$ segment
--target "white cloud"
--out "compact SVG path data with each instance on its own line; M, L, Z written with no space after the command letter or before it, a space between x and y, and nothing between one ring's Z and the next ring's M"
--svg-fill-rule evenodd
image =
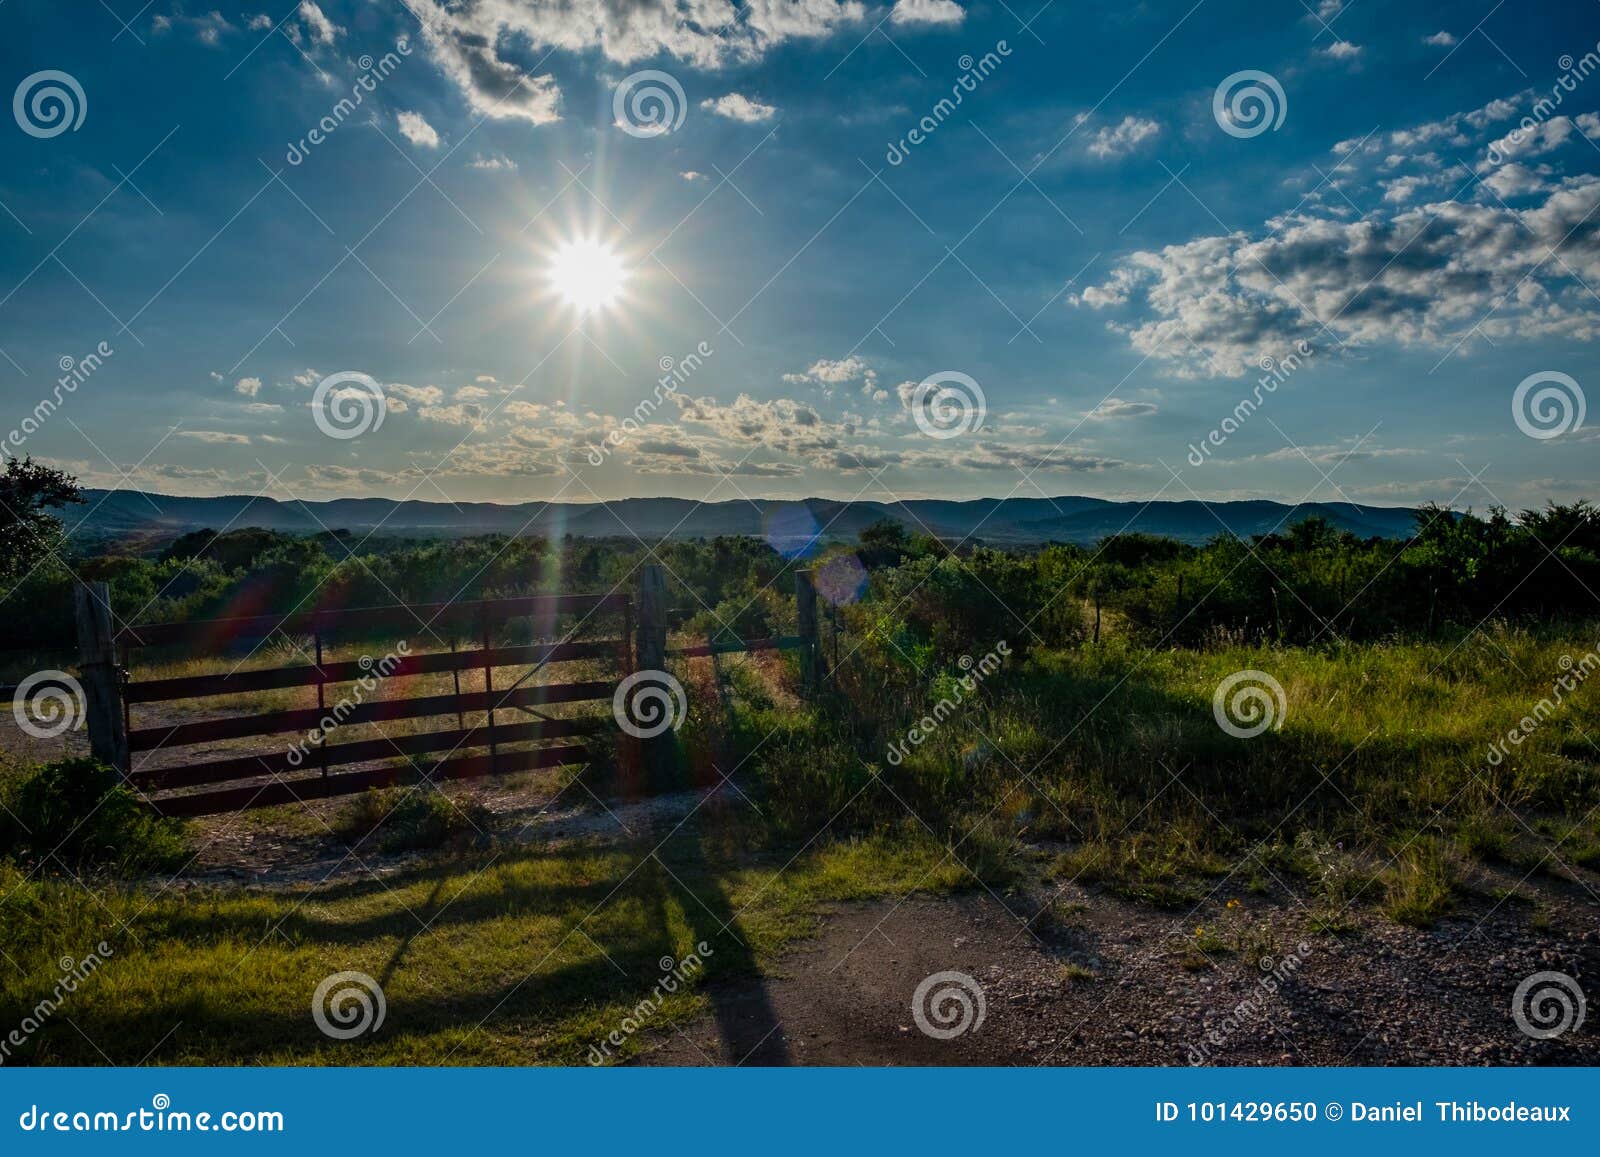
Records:
M415 146L425 148L437 148L441 142L437 132L421 114L411 111L400 111L397 117L398 128L402 136Z
M274 403L252 402L243 406L244 412L255 415L276 414L284 412L283 406Z
M1155 120L1128 115L1118 125L1103 127L1096 132L1089 142L1088 152L1096 157L1108 158L1130 154L1145 142L1157 136L1161 130L1161 125Z
M1083 415L1087 419L1101 421L1151 416L1160 409L1155 403L1123 400L1119 399L1108 399Z
M303 0L299 7L299 14L313 42L325 46L331 46L337 38L345 34L345 29L333 23L314 0Z
M958 25L965 19L965 10L953 0L896 0L890 15L891 22L896 25Z
M1389 342L1446 350L1469 349L1478 337L1493 341L1549 336L1585 341L1600 338L1600 320L1580 282L1600 278L1600 234L1579 227L1600 207L1600 177L1569 178L1538 204L1521 209L1448 200L1350 221L1300 214L1273 222L1267 235L1255 239L1242 232L1131 254L1099 301L1084 293L1080 303L1098 308L1139 298L1151 316L1129 325L1112 325L1140 352L1172 364L1179 374L1239 375L1265 355L1276 356L1299 340L1321 347L1335 343L1323 330L1323 322L1350 348ZM1559 246L1563 262L1546 259Z
M680 177L686 181L693 182L704 181L708 179L707 175L696 171L691 170L680 172Z
M242 377L235 383L235 392L245 397L255 397L258 393L262 384L258 377Z
M550 74L529 75L524 72L553 48L573 53L599 52L605 60L623 65L667 55L692 68L707 69L758 62L773 49L791 41L823 38L845 25L860 24L867 11L861 0L751 0L736 11L724 0L659 0L623 3L606 0L408 0L431 54L480 115L545 124L559 119L560 90Z
M247 435L206 430L179 430L176 436L187 438L209 444L249 444L251 440Z
M1346 40L1337 40L1319 51L1336 60L1353 60L1359 57L1362 51L1362 47Z
M770 120L778 111L776 107L758 102L738 93L731 93L715 99L708 99L701 102L701 107L723 117L746 123L760 123Z
M470 169L490 171L504 171L517 172L518 168L516 162L503 154L496 154L489 156L477 156L467 165Z
M1440 47L1451 47L1457 43L1457 38L1448 31L1442 30L1424 38L1423 42L1428 45Z

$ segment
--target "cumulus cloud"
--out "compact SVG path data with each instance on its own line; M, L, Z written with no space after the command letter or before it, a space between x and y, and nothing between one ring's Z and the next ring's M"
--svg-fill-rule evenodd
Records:
M241 377L235 384L235 392L241 396L254 397L258 394L262 384L259 377Z
M467 168L484 171L504 171L515 172L519 170L515 161L503 154L494 154L488 156L478 155L468 164Z
M319 45L332 46L339 37L345 35L345 29L328 18L318 4L311 0L303 0L298 9L298 14L312 42Z
M1160 124L1154 120L1128 115L1118 125L1102 127L1090 138L1087 148L1091 155L1104 159L1127 155L1158 135L1161 130Z
M401 111L397 117L398 128L402 136L415 146L425 148L437 148L441 142L437 132L420 113L409 111Z
M965 10L953 0L896 0L890 15L891 23L902 26L913 25L958 25L964 20Z
M764 104L738 93L730 93L721 97L702 101L700 107L720 116L745 123L761 123L771 120L778 111L775 106Z
M1469 351L1477 341L1554 336L1585 341L1600 338L1600 319L1585 288L1600 272L1600 175L1566 175L1522 163L1527 157L1550 153L1570 138L1574 125L1563 116L1508 135L1501 126L1528 104L1528 93L1391 133L1389 141L1341 142L1340 180L1359 192L1373 178L1383 190L1382 206L1357 215L1347 204L1322 206L1308 194L1306 207L1267 220L1259 230L1209 236L1127 255L1102 282L1069 299L1076 306L1102 311L1139 311L1132 320L1113 315L1108 327L1126 336L1133 348L1188 376L1240 375L1265 356L1280 357L1298 341L1342 349L1385 343ZM1499 133L1493 147L1522 159L1494 167L1481 163L1482 189L1466 170L1411 151L1436 142L1455 150L1489 149L1487 137Z
M1325 55L1333 59L1343 61L1351 61L1357 59L1362 51L1362 47L1346 40L1337 40L1320 50Z
M1457 43L1457 37L1445 30L1441 30L1424 38L1423 42L1428 45L1440 47L1451 47Z
M622 66L665 55L692 67L706 69L759 62L771 50L791 41L821 38L864 19L867 7L859 0L752 0L736 9L724 0L503 0L410 0L409 6L421 24L423 40L432 56L480 115L545 124L559 119L560 91L552 76L527 74L551 49L580 54L597 51L607 60Z

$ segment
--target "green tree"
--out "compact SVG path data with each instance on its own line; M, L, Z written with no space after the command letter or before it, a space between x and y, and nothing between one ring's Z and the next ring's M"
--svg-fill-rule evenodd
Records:
M10 457L6 461L4 473L0 475L0 579L13 582L30 571L58 546L63 533L62 522L50 512L63 506L84 501L75 476L25 458Z

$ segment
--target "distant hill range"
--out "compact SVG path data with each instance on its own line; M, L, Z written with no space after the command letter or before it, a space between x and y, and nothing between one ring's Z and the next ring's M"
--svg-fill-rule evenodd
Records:
M223 530L250 527L305 533L332 530L405 537L455 537L491 533L578 537L701 538L729 535L764 537L780 547L798 545L820 534L825 540L852 540L866 527L885 518L897 520L914 533L931 533L946 539L1012 546L1057 542L1088 544L1119 532L1141 532L1198 544L1225 532L1245 537L1284 528L1315 515L1362 537L1408 537L1415 525L1413 510L1337 502L1290 505L1265 500L1132 502L1081 497L837 502L825 499L700 502L675 498L633 498L604 503L451 503L368 498L299 503L247 496L173 497L149 492L86 490L88 516L76 532L77 538L152 543L197 529Z

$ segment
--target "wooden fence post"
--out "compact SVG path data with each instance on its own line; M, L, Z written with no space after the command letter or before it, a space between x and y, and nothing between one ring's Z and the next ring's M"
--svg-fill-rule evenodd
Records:
M641 568L639 590L635 670L665 670L667 632L666 583L663 568L658 565L647 565Z
M664 568L652 563L641 568L639 583L634 672L665 672L667 635L667 592ZM653 791L669 790L676 784L676 739L673 727L669 727L660 734L639 739L646 789Z
M114 632L108 583L96 582L75 586L75 610L87 728L89 732L91 755L96 759L115 768L125 777L130 771L128 741L122 704L120 677L115 656Z
M800 650L802 689L808 695L816 694L821 682L821 658L818 630L816 592L813 575L809 572L797 570L795 576L797 627L802 643Z

